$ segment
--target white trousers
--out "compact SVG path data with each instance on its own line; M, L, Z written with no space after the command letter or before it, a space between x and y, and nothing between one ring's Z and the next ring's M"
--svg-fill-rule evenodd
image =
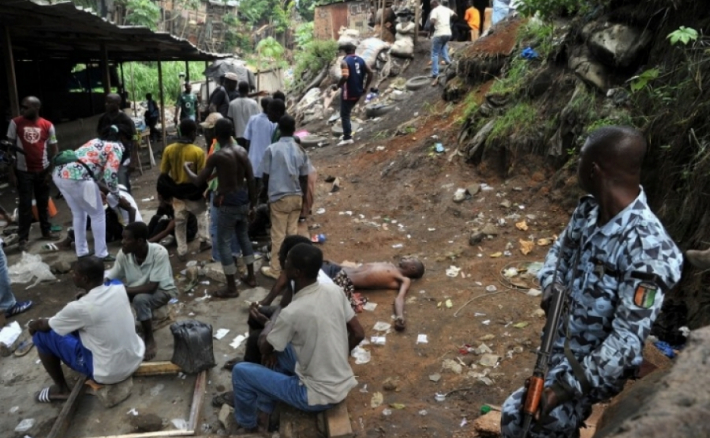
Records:
M89 255L89 248L86 235L87 217L91 217L91 227L94 240L94 255L100 258L108 257L108 251L106 243L106 224L105 213L98 185L94 181L82 180L70 180L61 178L55 174L53 178L55 184L64 197L72 213L75 238L75 246L77 257Z

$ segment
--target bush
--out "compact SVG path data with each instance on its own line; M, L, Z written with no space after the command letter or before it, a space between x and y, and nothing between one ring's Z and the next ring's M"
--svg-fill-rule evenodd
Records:
M307 71L309 71L314 74L318 73L335 59L338 52L338 46L337 41L331 40L313 40L304 46L296 49L295 58L294 78L295 82L299 82Z
M159 95L158 67L156 62L144 63L135 62L124 64L124 74L126 82L125 87L129 95L129 100L144 101L146 93L152 93L155 100L158 101ZM165 105L173 105L182 90L179 74L185 71L185 63L178 61L167 61L162 63L164 93ZM198 80L204 80L204 62L189 62L190 76L191 81ZM131 78L131 67L133 67L133 81ZM132 94L135 86L135 95Z

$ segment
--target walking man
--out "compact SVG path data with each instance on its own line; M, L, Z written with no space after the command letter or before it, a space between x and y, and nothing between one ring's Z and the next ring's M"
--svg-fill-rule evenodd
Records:
M248 273L241 281L252 287L257 286L254 274L254 252L248 233L249 217L253 212L257 196L252 168L245 149L235 144L231 136L233 128L231 121L227 119L220 119L215 126L215 135L221 148L209 157L204 168L196 176L191 167L192 163L185 162L185 171L194 185L202 185L210 178L215 170L219 185L213 199L213 205L219 209L217 235L217 245L227 284L225 289L217 291L213 296L220 298L234 298L239 296L235 277L237 269L232 253L231 242L236 232Z
M433 80L432 86L438 85L439 65L439 56L441 55L446 66L451 63L448 52L448 43L451 39L452 35L451 24L451 18L455 16L455 12L448 8L449 0L441 0L441 4L436 0L431 1L433 7L430 17L430 22L434 29L431 47L431 76Z
M261 267L262 275L278 280L282 267L279 262L278 253L286 235L297 234L298 221L307 187L307 180L310 168L310 161L307 154L295 141L293 137L295 130L295 121L293 117L286 115L279 120L280 140L267 148L260 166L259 171L262 175L264 187L263 191L267 193L270 206L271 230L271 267Z
M341 102L340 113L343 132L342 141L338 142L338 146L342 146L355 143L352 137L351 113L360 98L369 88L373 78L373 72L364 60L359 56L355 54L355 46L349 42L344 48L346 55L341 63L341 78L336 87L341 89ZM365 75L367 75L367 81L365 84Z
M559 335L554 344L549 359L550 367L546 377L537 421L529 436L533 438L578 437L580 428L592 412L592 404L615 397L641 366L643 346L660 311L664 296L680 280L683 256L649 207L640 180L641 167L647 146L642 134L629 127L605 127L592 132L581 150L578 171L579 184L589 195L582 198L567 227L549 252L538 277L544 290L542 306L546 313L553 288L567 288L568 311L563 313L558 327L553 328ZM502 435L507 438L523 436L521 408L526 388L520 388L509 397L503 405L502 420Z
M14 171L9 173L10 182L17 187L19 200L19 227L18 232L19 238L18 249L25 252L33 217L32 206L33 197L35 200L43 239L56 240L58 236L51 231L51 224L48 217L48 206L52 168L52 158L59 152L54 125L38 115L42 104L37 97L29 96L22 100L20 111L21 115L11 120L7 132L7 138L18 148Z
M261 175L258 170L266 150L271 143L276 124L270 121L267 112L272 99L266 97L261 99L261 104L263 112L253 116L249 120L245 129L244 136L246 143L246 147L250 161L255 172L255 176L257 187L257 191L261 191Z
M197 101L196 97L192 92L191 83L187 82L184 85L184 92L180 94L177 100L176 105L174 121L176 125L181 121L185 119L196 120L196 113Z
M211 247L206 213L207 207L203 196L204 188L196 186L192 183L184 168L186 162L191 163L193 172L198 173L205 167L206 155L202 148L194 144L197 134L197 124L192 120L186 117L180 124L180 130L181 136L176 143L170 145L165 149L161 162L161 178L170 177L176 186L172 195L175 218L175 236L177 243L177 254L180 261L185 261L187 253L187 224L190 213L194 214L198 222L198 234L200 241L200 252Z
M248 144L245 138L245 130L250 118L260 113L259 106L255 100L248 97L249 91L249 83L241 81L238 85L239 96L230 102L228 112L228 117L233 121L235 132L234 136L238 144L248 150Z

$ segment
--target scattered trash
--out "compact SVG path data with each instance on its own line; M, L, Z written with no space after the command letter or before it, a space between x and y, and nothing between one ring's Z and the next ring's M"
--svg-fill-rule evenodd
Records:
M14 344L22 333L22 329L17 321L13 321L13 322L7 325L0 330L0 344L2 344L9 348Z
M452 308L453 306L453 304L451 300L449 299L448 298L445 302L446 309L447 308Z
M171 422L176 429L181 430L187 430L188 424L186 423L188 422L183 419L172 419Z
M497 252L492 254L488 257L493 258L499 258L504 254L501 252Z
M541 318L545 317L545 311L542 309L536 309L532 314L534 317Z
M386 337L384 336L372 336L370 341L371 341L372 344L377 345L385 345L386 343Z
M478 339L481 341L486 341L490 340L495 339L496 336L492 334L487 334Z
M467 422L466 418L463 418L460 424L460 427L464 427L467 423Z
M521 53L521 57L527 60L531 60L534 59L539 58L539 54L532 48L530 47L526 47Z
M527 241L520 239L519 238L520 250L523 255L528 255L534 249L535 243L534 241Z
M35 423L35 419L31 418L29 419L24 419L18 424L14 430L16 432L21 432L19 433L25 432L32 428L33 427Z
M389 391L398 391L399 387L399 382L398 378L394 378L388 377L383 383L383 389Z
M396 244L392 245L392 248L397 249L402 248L403 246L403 244L399 243L401 244Z
M241 334L236 336L230 344L230 345L233 349L237 349L247 338L248 334L244 334L244 335Z
M446 396L445 394L437 393L435 395L435 400L438 402L442 402L446 400Z
M378 331L386 331L390 329L391 328L391 324L389 323L379 321L374 325L373 330L380 332Z
M503 273L504 277L508 278L512 278L517 276L519 273L517 269L513 267L511 268L505 269Z
M425 410L421 410L417 413L421 416L425 416L429 413Z
M436 383L437 382L441 379L441 375L437 373L429 375L429 380Z
M482 322L483 325L488 325L490 324L490 320L485 320L483 321Z
M465 200L467 196L467 192L466 189L462 188L458 188L455 192L453 196L453 201L457 203L459 203Z
M326 212L325 208L320 208L316 210L316 214L321 215L325 213Z
M492 367L496 367L500 361L501 357L497 355L493 354L484 354L478 362L481 366Z
M371 359L371 355L369 351L359 346L357 346L352 350L351 355L355 360L355 364L359 365L368 363Z
M152 388L151 387L150 394L153 398L154 397L159 395L160 393L164 388L164 384L157 384L157 385Z
M528 226L525 220L522 221L515 224L515 225L517 229L523 231L527 231L529 227Z
M416 342L417 344L424 343L428 343L427 335L425 334L418 334L417 340Z
M367 303L363 305L363 309L369 311L374 311L376 308L378 304L376 303L371 302L367 302Z
M377 146L376 149L377 151L381 151L386 149L385 146Z
M537 245L540 246L547 246L551 244L552 244L553 240L549 238L541 238L537 240Z
M127 413L127 415L138 416L138 411L135 410L135 408L131 408Z
M392 410L390 409L385 409L382 411L382 415L385 416L390 416L392 414Z
M474 349L473 348L473 352L478 355L494 353L493 352L485 343L483 343L478 347Z
M524 321L521 322L517 323L512 326L515 328L522 329L528 326L530 322Z
M527 295L533 297L537 297L541 295L542 295L542 291L538 289L532 288L528 290Z
M487 292L495 292L497 291L497 287L494 285L489 285L485 288Z
M445 152L445 148L444 148L442 143L435 143L434 148L436 152L437 153L441 153Z
M370 403L371 407L372 408L374 409L382 405L383 401L383 394L380 392L376 392L372 395Z
M399 410L401 410L405 408L406 406L405 404L399 403L390 403L389 406L394 409Z
M504 257L511 257L512 255L513 254L509 251L504 251L503 254Z
M311 242L316 243L320 243L320 244L324 243L327 239L326 235L324 234L315 234L311 236Z
M454 278L458 276L461 270L461 268L452 265L446 270L446 274L449 278L450 277Z
M23 252L20 261L8 268L8 273L12 283L28 283L34 279L34 283L24 289L35 287L39 282L46 281L53 281L57 279L52 273L50 268L47 264L43 262L40 255Z
M506 199L507 200L503 200L500 204L501 207L506 208L506 209L511 207L512 206L512 202Z
M463 369L462 365L458 362L454 360L450 359L447 359L443 361L442 365L442 369L445 370L449 370L456 374L461 374L463 370Z
M19 406L15 406L13 407L8 411L12 414L13 414L19 411Z
M362 388L358 391L361 393L368 393L367 386L367 384L364 384Z
M218 340L220 340L223 338L229 333L230 329L219 328L214 335L214 338Z

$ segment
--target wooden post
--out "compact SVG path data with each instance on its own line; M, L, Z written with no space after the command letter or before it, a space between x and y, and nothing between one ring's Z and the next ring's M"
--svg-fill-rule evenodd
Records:
M137 101L135 93L135 89L134 68L134 64L135 63L131 62L131 72L132 90L131 90L133 101L133 113L134 117L138 117L136 100Z
M166 138L166 133L165 112L163 82L162 65L162 61L158 59L159 88L159 92L160 104L161 108L160 110L160 114L162 133L162 139L163 147L165 146Z
M190 78L189 63L188 61L185 61L186 77L185 81L188 83L190 82Z
M385 14L386 0L382 0L381 15L381 33L380 37L383 41L384 39L384 32Z
M209 82L209 78L206 73L208 68L209 68L209 64L208 61L205 61L205 79L206 99L207 110L206 112L208 116L209 114L209 107L210 97Z
M91 66L89 62L88 61L85 65L87 74L87 81L89 92L89 97L90 103L89 101L90 106L91 114L95 115L94 105L93 98L93 85L91 76L91 72L90 70Z
M421 18L421 2L420 0L416 0L415 5L415 32L413 40L414 45L416 45L418 40L419 30L420 32Z
M10 106L11 113L14 118L20 115L19 101L16 78L14 59L9 28L6 26L0 26L0 43L2 47L7 79L7 83L9 92Z
M104 93L108 95L111 91L110 74L109 69L108 52L105 44L101 44L102 68L102 79L104 87Z

